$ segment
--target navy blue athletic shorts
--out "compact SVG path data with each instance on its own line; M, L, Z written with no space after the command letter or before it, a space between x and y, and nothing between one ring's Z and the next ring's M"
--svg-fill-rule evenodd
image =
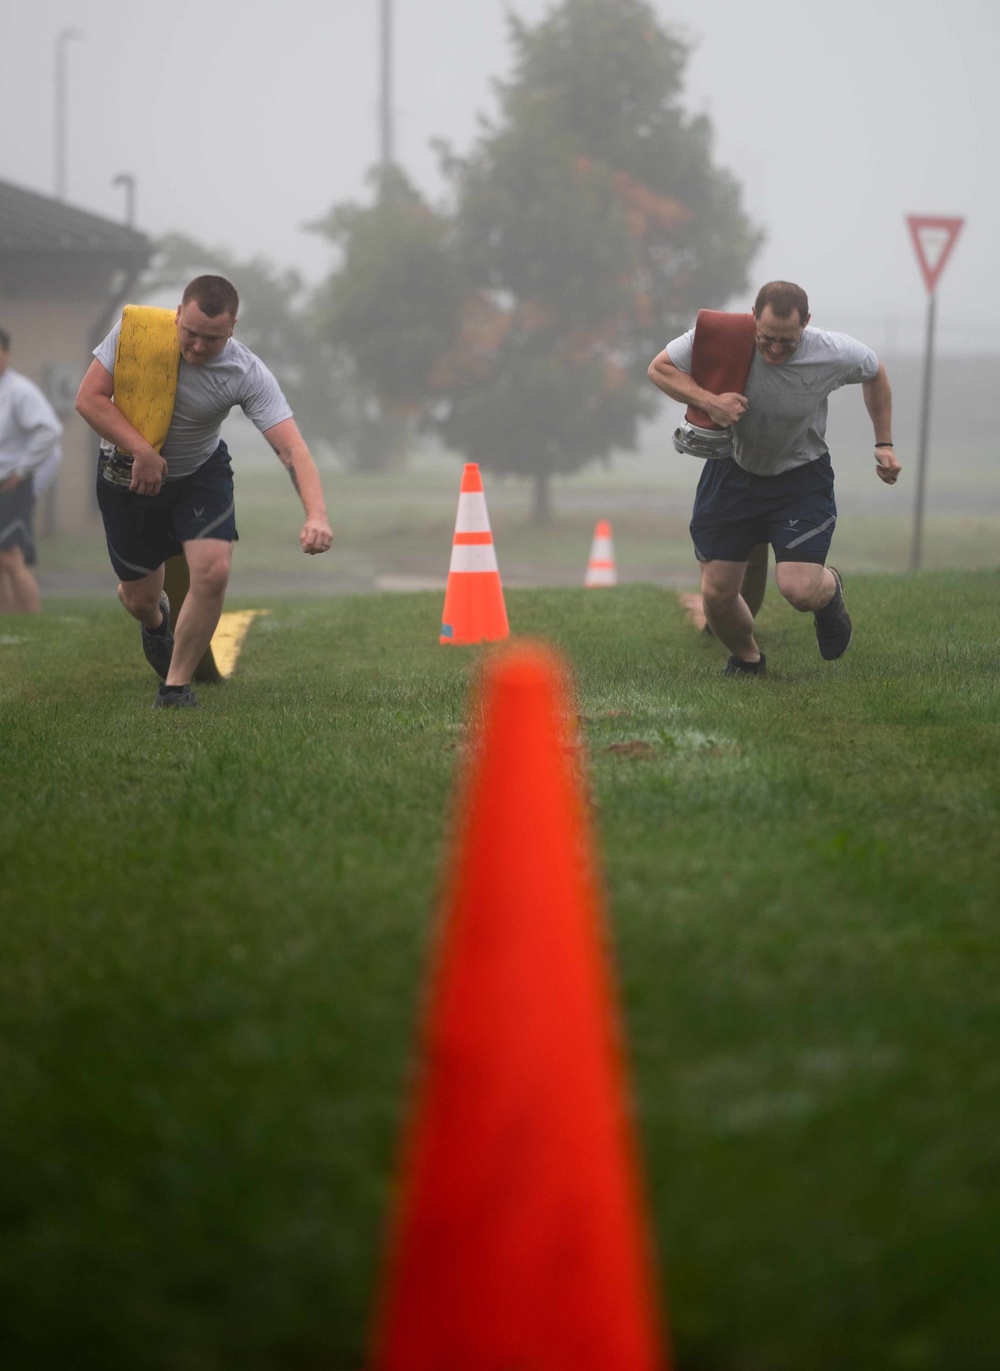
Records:
M102 453L97 474L97 498L103 519L110 560L121 581L137 580L157 570L170 557L183 553L182 543L206 537L231 542L238 540L235 518L234 487L230 456L224 440L202 466L191 474L163 484L157 496L136 495L125 486L110 483L102 473L110 459Z
M747 561L755 544L771 543L776 562L791 561L825 564L837 519L832 466L828 452L818 459L777 475L765 477L746 472L731 458L707 460L697 489L690 530L698 561Z
M31 567L37 561L33 529L34 496L32 479L30 475L21 479L12 491L0 493L0 551L20 546L23 553L25 564Z

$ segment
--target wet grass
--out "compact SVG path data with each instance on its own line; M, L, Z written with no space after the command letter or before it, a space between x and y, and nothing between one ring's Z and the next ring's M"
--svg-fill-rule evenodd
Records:
M108 600L52 600L37 619L0 621L0 711L5 819L0 845L5 914L0 931L0 1364L13 1371L68 1365L83 1371L360 1367L448 813L475 651L438 647L440 594L269 601L228 684L205 688L198 713L157 714L134 628ZM721 648L689 627L673 595L642 584L605 592L508 590L512 629L554 641L572 662L609 901L653 1216L679 1367L692 1371L916 1371L991 1368L1000 1339L994 1235L1000 1218L1000 939L995 920L998 856L997 573L851 577L846 587L857 638L840 663L819 660L809 624L769 593L760 629L772 672L765 680L723 680Z

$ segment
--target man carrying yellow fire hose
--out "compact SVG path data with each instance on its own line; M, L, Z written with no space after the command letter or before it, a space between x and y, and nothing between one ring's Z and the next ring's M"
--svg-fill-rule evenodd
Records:
M99 345L78 392L76 409L102 440L96 487L111 561L119 579L118 596L126 611L139 621L145 658L162 679L153 707L197 707L191 680L208 648L221 614L230 572L233 543L237 538L232 467L220 425L237 405L260 430L291 475L306 515L299 541L304 554L325 553L332 541L318 470L278 383L263 362L233 337L239 305L238 293L224 277L205 275L188 283L177 311L126 305L122 320ZM164 562L183 552L191 584L174 626L164 585Z

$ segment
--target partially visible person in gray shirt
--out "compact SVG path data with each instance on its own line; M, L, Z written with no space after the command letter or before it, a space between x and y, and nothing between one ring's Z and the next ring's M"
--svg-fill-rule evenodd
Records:
M33 381L10 366L11 336L0 328L0 614L37 612L41 606L39 587L31 568L36 559L32 511L38 496L51 479L61 459L62 426L47 398Z

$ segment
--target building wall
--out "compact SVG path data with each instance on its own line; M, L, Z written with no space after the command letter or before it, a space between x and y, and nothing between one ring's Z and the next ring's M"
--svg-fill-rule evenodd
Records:
M0 324L12 337L11 365L35 381L49 398L63 424L63 461L56 480L36 512L36 529L42 536L61 532L79 534L99 531L100 520L93 488L98 439L73 409L76 391L92 359L92 350L116 316L114 287L121 285L121 274L98 271L88 279L51 273L33 280L25 271L7 272L0 263Z

